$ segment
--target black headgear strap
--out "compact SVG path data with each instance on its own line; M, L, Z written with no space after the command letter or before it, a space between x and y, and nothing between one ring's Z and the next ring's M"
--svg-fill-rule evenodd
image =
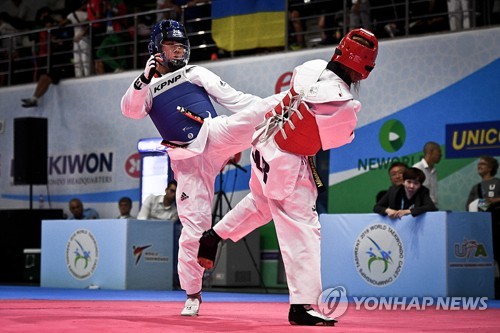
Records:
M337 75L345 82L350 86L351 86L352 80L350 75L339 63L334 61L330 61L327 65L327 67L326 68L333 72Z

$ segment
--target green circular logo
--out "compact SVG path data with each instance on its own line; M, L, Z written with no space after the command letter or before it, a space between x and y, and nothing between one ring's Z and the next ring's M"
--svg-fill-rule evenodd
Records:
M379 134L379 141L383 149L388 152L395 152L399 150L404 144L406 137L406 133L404 125L400 121L396 120L388 120L381 128Z

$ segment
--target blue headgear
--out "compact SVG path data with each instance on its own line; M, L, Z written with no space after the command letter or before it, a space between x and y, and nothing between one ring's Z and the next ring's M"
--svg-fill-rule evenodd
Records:
M182 24L173 20L164 20L154 25L151 35L150 41L148 45L149 54L152 55L160 53L163 60L160 63L164 66L172 70L176 70L185 66L186 66L189 60L190 52L190 46L186 31ZM169 59L162 49L162 43L165 41L177 41L185 51L182 57L174 58Z

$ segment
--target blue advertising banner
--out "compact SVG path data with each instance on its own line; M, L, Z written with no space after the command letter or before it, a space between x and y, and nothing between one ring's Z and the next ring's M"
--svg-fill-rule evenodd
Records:
M500 155L500 121L491 121L489 122L481 122L454 124L446 125L446 158L460 158L477 157L484 155L496 156Z
M143 220L104 219L100 220L42 220L41 265L41 287L69 288L131 289L172 290L173 272L173 227L175 223Z
M375 214L321 214L320 219L322 234L321 257L323 289L343 286L349 296L439 297L456 296L494 296L494 270L492 252L491 219L490 214L461 212L430 212L417 217L407 216L395 220Z

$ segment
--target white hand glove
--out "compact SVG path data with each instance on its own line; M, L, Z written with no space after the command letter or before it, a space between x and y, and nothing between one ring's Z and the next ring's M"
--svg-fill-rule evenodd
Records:
M140 90L145 86L149 84L157 71L156 68L156 63L155 56L151 55L146 64L144 72L137 78L134 84L135 89Z

